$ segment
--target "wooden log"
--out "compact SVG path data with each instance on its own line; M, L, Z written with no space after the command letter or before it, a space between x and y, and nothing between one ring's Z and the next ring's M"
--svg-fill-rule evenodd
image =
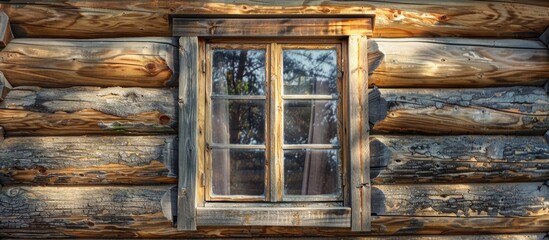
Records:
M470 87L528 85L539 86L543 85L549 75L549 53L546 48L540 41L527 40L461 39L444 38L434 39L378 39L370 40L369 56L370 60L370 86L389 87Z
M369 94L370 101L369 110L370 121L374 133L396 132L438 134L485 134L542 135L549 127L549 97L541 87L509 87L507 88L462 89L373 89Z
M120 39L67 40L27 39L15 39L5 48L0 53L0 68L13 86L24 86L28 85L46 87L95 86L157 87L172 86L176 85L175 63L174 54L177 50L176 43L172 42L172 38L122 38Z
M549 144L540 136L398 136L377 135L370 137L371 167L372 182L378 184L443 183L501 182L526 181L544 181L549 179Z
M530 183L499 183L477 184L438 184L420 185L416 184L406 185L372 185L372 212L380 216L442 216L475 217L487 216L494 217L539 216L549 219L549 209L547 205L549 201L549 186L542 182L534 182Z
M233 14L262 15L321 14L376 14L375 37L481 37L536 38L547 28L546 20L549 15L549 4L543 1L522 1L518 2L494 1L455 0L439 2L411 0L397 2L393 1L326 1L322 0L306 1L285 0L281 1L255 0L240 0L228 2L217 0L165 1L135 0L130 3L121 1L55 0L28 1L22 0L12 0L8 3L3 3L2 8L10 17L14 33L18 37L54 37L77 38L163 36L169 36L169 14Z
M177 161L175 136L123 136L119 137L90 136L86 137L11 137L0 143L0 184L5 185L21 184L40 185L70 185L125 184L175 184L177 172L175 166Z
M4 47L8 45L8 44L13 38L13 34L11 30L9 19L8 15L6 14L2 11L0 11L0 47Z
M60 238L74 238L78 237L99 238L166 238L189 237L309 237L359 236L405 234L494 234L549 232L549 220L548 216L514 217L490 217L486 216L472 217L462 217L394 216L373 216L372 232L351 232L349 228L279 227L199 227L197 231L178 231L162 210L162 199L170 189L170 186L141 186L69 187L3 187L0 193L0 237L9 238L31 238L35 237ZM536 209L541 206L531 206ZM511 199L503 202L510 203ZM482 198L478 202L482 205Z
M50 89L35 87L17 87L10 92L4 101L0 103L0 125L4 127L8 135L69 135L92 134L135 134L152 133L157 134L162 133L173 134L177 125L177 93L175 89L120 88L78 87L59 89Z
M0 102L4 100L4 99L12 88L13 88L10 83L0 71Z

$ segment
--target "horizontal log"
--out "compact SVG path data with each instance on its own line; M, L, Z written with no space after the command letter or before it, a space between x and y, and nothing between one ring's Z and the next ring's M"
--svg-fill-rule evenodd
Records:
M21 184L42 185L51 185L122 184L173 184L177 183L176 174L176 147L175 136L130 136L104 137L89 136L87 137L18 137L8 138L0 143L0 184L5 185Z
M542 136L397 136L375 135L370 137L370 157L372 182L378 184L433 183L456 183L489 182L538 181L544 181L549 179L549 146Z
M466 89L382 89L374 88L369 94L369 118L373 133L401 132L410 133L445 134L482 134L541 135L549 129L549 97L541 87L509 87L507 88Z
M170 38L123 38L119 39L69 40L29 39L15 39L5 48L0 53L0 68L8 80L15 86L67 87L74 86L96 86L155 87L172 86L176 85L175 63L174 54L177 54L177 48Z
M266 227L199 227L197 231L178 231L167 218L162 210L162 199L169 190L171 186L95 187L30 187L3 187L0 193L0 237L11 238L30 238L34 237L63 238L87 237L94 238L129 238L134 237L151 238L198 237L221 237L225 236L240 237L284 237L357 236L401 234L450 234L528 233L549 231L549 220L546 216L526 217L449 217L403 216L373 216L372 233L351 232L349 228ZM510 199L503 202L509 203Z
M112 134L175 133L177 122L176 108L177 94L176 89L126 88L115 87L111 88L85 87L60 88L50 89L35 87L18 87L11 90L5 100L0 103L0 125L5 128L7 135L70 135L93 134Z
M530 183L500 183L478 184L438 184L420 185L416 184L408 185L372 185L372 213L381 216L391 215L396 216L442 216L475 217L488 216L492 217L539 216L549 217L549 186L540 181Z
M546 47L540 41L524 40L499 40L442 38L434 39L374 39L369 42L370 75L369 86L391 87L471 87L527 85L540 86L544 84L549 75L549 53Z
M376 14L376 25L374 36L379 37L460 37L484 37L537 38L547 27L546 19L549 15L549 5L542 1L523 1L519 2L458 0L426 3L418 0L396 1L326 1L322 0L308 1L294 1L240 0L229 3L220 0L166 1L136 0L130 3L118 1L99 1L77 0L70 1L54 0L33 1L11 0L10 3L3 3L2 8L10 17L14 33L18 37L50 37L83 38L138 36L168 36L170 32L169 25L169 14L257 14L283 15L300 14Z

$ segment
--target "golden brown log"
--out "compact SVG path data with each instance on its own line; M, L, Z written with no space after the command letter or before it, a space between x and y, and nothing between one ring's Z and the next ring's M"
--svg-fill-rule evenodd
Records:
M542 86L549 76L549 53L546 47L540 41L524 40L509 40L459 39L444 38L432 39L404 38L406 39L377 39L371 40L369 46L370 71L369 86L385 87L472 87L527 85Z
M370 137L371 167L372 182L378 184L445 183L454 183L532 181L544 181L549 179L549 146L542 136L420 136L398 136L376 135Z
M0 184L5 185L21 184L40 185L78 185L101 184L176 184L175 170L176 158L176 147L175 136L103 136L99 137L93 136L85 137L11 137L0 143Z
M16 37L50 37L83 38L138 36L166 36L170 33L169 24L169 14L261 14L280 15L303 14L376 14L375 37L439 37L443 36L531 38L539 36L547 26L546 20L549 15L549 5L543 1L523 1L517 2L456 0L440 2L411 0L398 2L392 1L326 1L322 0L306 1L283 0L279 1L255 0L239 0L228 3L219 0L165 1L139 0L130 2L73 0L35 1L13 0L2 5L3 10L10 16Z
M71 40L14 39L0 54L0 69L13 86L20 86L27 85L47 87L94 86L123 86L152 87L175 86L176 82L174 55L177 48L170 38L123 38L119 39Z
M64 238L86 237L93 238L168 238L191 237L292 237L351 236L421 234L493 234L545 232L549 231L549 218L545 216L523 217L518 216L510 217L452 217L404 216L373 216L372 233L351 232L349 228L266 227L199 227L197 231L178 231L168 219L170 212L162 211L162 199L169 190L170 186L129 186L118 187L110 186L108 187L3 187L0 193L0 237L11 238L29 238L33 237ZM512 202L511 198L503 202ZM482 204L483 200L476 200Z
M500 134L523 135L542 135L549 127L549 97L542 87L509 87L507 88L461 89L373 89L369 94L369 114L373 132L378 133L396 132L438 134Z
M3 102L0 102L0 125L5 128L7 135L70 135L93 134L141 134L146 133L163 134L173 134L177 125L176 105L177 97L174 89L124 88L77 87L60 89L50 89L35 87L18 87L11 91Z

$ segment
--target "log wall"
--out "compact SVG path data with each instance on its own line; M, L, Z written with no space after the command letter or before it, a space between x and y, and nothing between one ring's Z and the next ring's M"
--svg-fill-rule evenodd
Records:
M549 98L547 90L549 75L549 53L544 34L539 42L536 38L548 28L549 4L542 1L409 1L248 1L161 1L139 0L121 4L116 1L33 1L13 0L0 6L9 18L15 38L0 50L0 72L5 76L0 96L0 238L180 238L257 237L379 237L389 239L544 239L549 231L549 145L544 135L549 129ZM369 78L370 170L372 185L372 233L361 233L342 228L281 227L200 227L194 232L178 232L174 225L175 206L170 203L176 198L178 151L178 129L178 100L177 81L180 69L178 38L170 38L169 14L223 14L282 15L303 14L376 14L374 37L368 43Z

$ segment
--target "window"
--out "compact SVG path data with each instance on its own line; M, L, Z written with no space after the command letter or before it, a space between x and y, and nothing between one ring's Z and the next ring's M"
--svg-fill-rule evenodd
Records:
M206 45L206 88L207 95L206 120L210 126L205 128L206 144L206 201L299 202L343 201L342 156L341 146L342 132L342 96L341 44L285 44L281 43L261 44L222 44L215 43Z
M180 119L178 209L177 225L179 230L195 230L197 226L213 225L238 226L244 225L350 227L354 231L370 231L370 202L367 105L367 60L366 35L371 33L371 16L349 16L333 18L308 17L275 19L199 18L189 16L173 19L174 34L180 37ZM299 40L296 36L313 40ZM248 38L230 38L236 36Z

